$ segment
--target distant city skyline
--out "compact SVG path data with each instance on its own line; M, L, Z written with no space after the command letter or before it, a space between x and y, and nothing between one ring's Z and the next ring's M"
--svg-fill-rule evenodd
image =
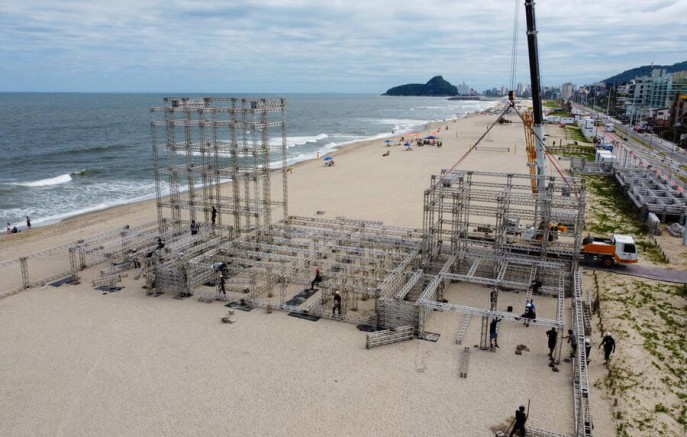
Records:
M380 93L404 83L424 83L437 74L454 84L466 84L477 92L511 85L511 58L515 12L519 15L517 69L515 83L529 84L524 0L441 2L380 1L320 2L313 0L266 0L141 2L129 0L107 2L31 0L27 2L4 2L0 8L0 91L267 93ZM536 3L536 12L542 85L560 87L563 83L590 84L644 64L668 65L685 60L687 0L651 0L631 5L617 0L564 2L541 0Z

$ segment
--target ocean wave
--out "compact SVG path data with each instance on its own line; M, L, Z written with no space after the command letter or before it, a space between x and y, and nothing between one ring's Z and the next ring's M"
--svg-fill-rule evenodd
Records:
M315 143L321 140L325 139L329 137L329 135L323 133L313 136L301 136L287 137L287 147L293 147L310 143ZM276 138L270 141L271 145L277 145L281 144L281 140Z
M100 167L95 167L97 168L88 168L73 172L70 173L71 176L87 176L96 175L102 172L104 168Z
M288 136L286 139L286 144L287 148L309 144L316 143L329 137L329 135L324 133L319 134L307 136ZM282 143L281 137L276 137L274 136L269 139L269 144L271 147L280 146ZM219 141L219 147L224 148L229 147L229 141Z
M89 186L88 191L83 192L75 191L70 191L70 196L66 197L61 193L51 190L32 190L27 195L31 203L24 208L18 208L14 205L6 203L0 206L0 217L5 217L5 221L13 223L22 223L26 215L30 215L34 225L38 226L56 223L66 218L81 214L102 210L111 207L155 198L155 183L152 179L144 181L110 181L99 183ZM163 195L168 195L169 191L163 182L162 187Z
M34 181L26 182L18 182L14 184L16 185L30 187L34 187L49 186L61 184L66 183L72 181L72 177L68 174L64 174L51 178L43 179Z

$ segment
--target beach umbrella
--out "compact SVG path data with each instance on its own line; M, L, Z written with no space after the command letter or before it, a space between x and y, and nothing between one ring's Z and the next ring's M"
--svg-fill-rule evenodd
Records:
M392 140L388 139L383 142L388 143L394 142Z
M437 138L438 137L436 137L432 135L428 136L424 138L427 139L433 140Z
M413 146L411 144L406 142L404 145L404 146L409 147Z
M324 161L329 161L333 160L333 157L329 156L328 156L324 158Z

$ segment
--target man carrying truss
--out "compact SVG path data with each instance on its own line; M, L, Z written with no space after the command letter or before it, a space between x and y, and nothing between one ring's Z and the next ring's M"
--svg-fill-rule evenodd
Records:
M509 437L513 437L516 431L520 431L521 437L526 437L525 424L527 420L527 415L525 412L525 406L521 405L517 411L516 409L515 418L515 423L513 428L509 436Z

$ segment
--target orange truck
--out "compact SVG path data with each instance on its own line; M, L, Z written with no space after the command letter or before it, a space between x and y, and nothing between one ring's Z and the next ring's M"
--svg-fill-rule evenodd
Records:
M583 240L582 249L582 255L585 262L597 262L606 267L611 267L617 264L628 264L637 263L638 260L635 242L632 236L615 234L608 239L600 238L595 238L588 236Z

